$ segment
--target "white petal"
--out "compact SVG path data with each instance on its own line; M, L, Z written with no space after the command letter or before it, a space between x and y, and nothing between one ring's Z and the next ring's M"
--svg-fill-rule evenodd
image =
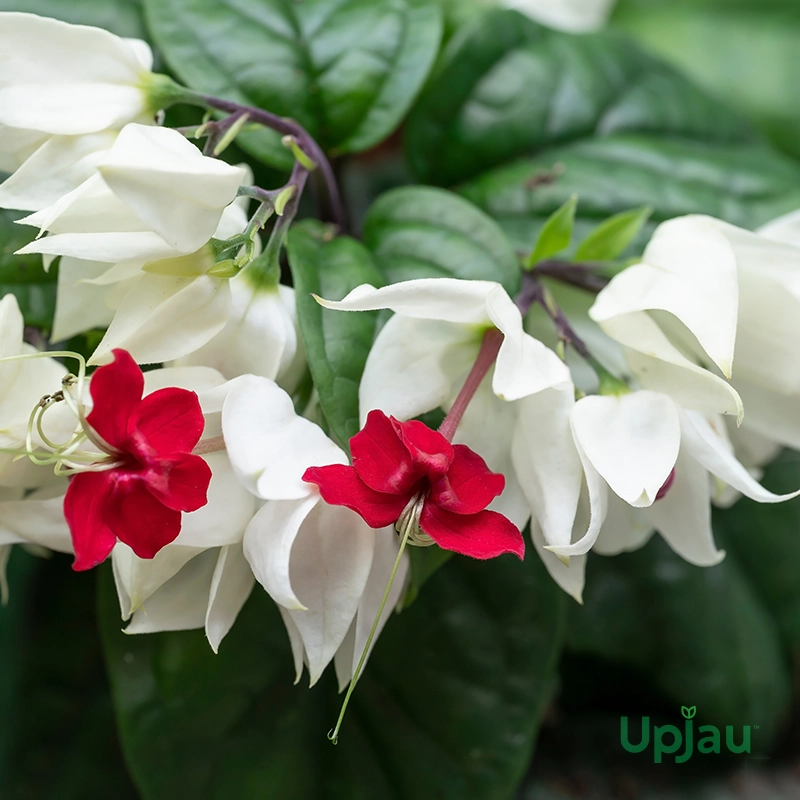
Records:
M232 297L231 307L226 325L218 334L199 349L180 358L176 363L180 365L203 365L217 368L227 379L246 374L253 374L276 380L285 364L291 364L297 349L297 334L293 309L287 308L284 302L285 294L277 287L267 290L255 290L240 276L229 281ZM293 294L289 289L289 296L293 304Z
M295 684L299 683L302 676L303 666L305 662L305 651L302 639L300 633L295 624L290 613L283 607L279 605L277 607L280 613L289 637L295 671Z
M642 264L630 267L616 276L598 296L589 314L596 322L603 322L620 315L640 311L658 309L670 312L683 322L726 376L731 377L739 298L736 257L732 246L714 218L695 215L672 219L658 227L645 251Z
M672 400L664 394L647 391L640 391L618 396L589 396L577 401L572 413L573 429L588 459L617 495L630 504L639 507L652 504L675 464L680 446L680 425L677 408Z
M173 387L182 388L198 394L205 414L206 409L202 402L204 397L223 387L226 383L224 377L217 371L207 367L167 367L162 369L150 370L144 373L144 396L166 387ZM221 406L213 409L217 411L221 410Z
M688 562L700 566L712 566L721 561L725 554L715 547L711 525L711 514L706 471L702 465L694 459L686 447L682 447L675 470L675 481L665 496L643 512L646 518L660 533L674 551Z
M90 360L89 364L100 364L111 360L111 351L116 348L127 349L138 363L144 364L171 361L207 342L222 329L227 319L230 301L230 291L227 281L205 276L191 279L149 274L144 274L130 288L104 337Z
M212 470L212 477L208 491L208 503L196 511L183 515L181 532L175 541L176 544L205 548L232 544L241 541L246 528L256 512L256 499L238 480L230 464L227 454L223 452L213 452L204 456Z
M548 388L571 386L570 371L554 352L528 334L523 332L522 319L519 310L502 287L498 286L486 299L487 310L492 322L505 335L494 367L493 390L501 399L513 401Z
M166 583L170 580L191 560L203 552L203 548L182 546L174 542L163 548L151 559L143 559L135 555L131 548L119 541L112 551L112 560L114 576L120 597L125 599L125 604L121 604L122 618L126 619Z
M589 460L575 434L573 422L573 438L583 469L586 486L586 493L588 497L589 523L585 533L571 544L550 546L547 548L559 556L570 557L587 553L593 546L606 519L608 504L608 486Z
M717 429L700 413L681 411L682 447L707 470L751 499L764 503L773 503L785 501L800 495L800 490L789 494L777 495L764 489L736 459L730 449L721 420L714 420Z
M323 307L344 311L359 311L389 309L408 317L466 324L480 324L487 325L490 321L486 307L487 297L500 285L494 282L465 280L450 278L432 278L406 281L377 289L369 284L364 284L354 289L342 300L338 302L317 298Z
M757 234L775 241L791 244L796 246L800 246L800 209L791 212L773 220L758 229Z
M743 416L743 407L740 397L728 382L691 362L674 347L651 317L644 313L634 313L619 316L602 323L601 327L613 338L628 348L626 356L633 372L644 388L663 393L671 397L681 407Z
M71 536L63 514L63 492L66 487L62 487L60 494L54 497L48 496L53 493L49 490L42 492L34 492L25 499L0 502L0 545L9 545L15 543L24 543L35 544L55 551L67 553L73 552Z
M762 387L749 384L742 381L737 381L737 386L747 411L743 427L770 440L795 449L800 449L800 394L781 394ZM767 458L762 464L771 459Z
M654 532L653 524L649 523L642 509L634 508L611 492L608 498L608 511L599 535L593 547L592 551L604 556L611 556L638 549L645 545Z
M313 485L303 481L302 477L308 467L348 463L346 455L324 433L319 426L297 415L290 397L271 380L244 375L230 391L223 408L222 421L225 442L232 465L243 484L255 494L265 499L298 499L307 497L316 491Z
M10 127L0 124L0 172L7 172L12 173L21 167L23 163L41 147L50 136L39 131L34 131Z
M126 262L128 275L147 263L167 259L180 254L158 235L149 231L137 232L101 232L83 233L62 233L39 238L18 250L16 254L36 253L69 256L86 260L111 263Z
M94 173L100 160L116 138L116 132L104 131L100 133L82 136L53 136L47 141L12 175L0 185L0 207L35 211L46 208L78 187Z
M574 403L574 393L570 390L550 389L518 401L519 411L519 422L512 446L512 458L519 482L535 517L539 520L546 542L551 545L566 545L571 542L574 519L580 494L583 472L579 455L574 443L570 425L570 416Z
M123 124L142 115L145 109L145 95L138 85L146 73L141 60L144 42L136 46L100 28L69 24L46 17L23 13L4 13L0 30L0 123L20 128L30 128L58 134L84 134Z
M290 577L290 566L292 550L302 525L311 512L321 500L317 494L298 500L278 500L267 502L256 514L246 529L243 540L244 554L255 576L276 603L288 609L305 609L304 603L297 596Z
M378 409L401 420L408 420L428 411L445 406L468 373L478 353L482 332L461 325L431 320L421 320L398 314L390 319L378 334L366 362L359 389L359 403L362 426L370 410Z
M307 658L311 685L315 684L343 641L356 614L369 575L377 533L370 528L353 512L345 508L318 503L305 520L292 552L291 565L291 582L307 610L288 610L302 637Z
M107 185L142 220L166 241L180 251L189 253L204 245L213 235L219 223L223 208L233 201L246 172L241 168L230 166L223 161L205 156L180 133L168 128L131 124L124 127L99 169Z
M211 584L209 601L205 623L206 634L212 649L216 654L223 638L228 633L250 594L255 583L255 578L243 554L241 544L236 544L221 548Z
M369 576L348 636L343 642L336 654L335 663L340 693L350 681L363 652L380 604L388 585L388 581L399 551L399 544L393 529L389 527L376 531L375 547ZM403 594L409 569L408 553L404 553L391 587L367 656L367 661L380 634Z
M89 278L94 278L108 270L109 264L81 260L70 257L63 257L59 265L56 310L51 337L52 341L61 341L87 330L107 327L113 319L114 311L106 305L107 288L95 286L84 281Z
M740 270L740 287L742 298L740 305L739 326L736 344L736 369L737 387L739 380L761 385L785 394L800 392L800 365L797 358L796 342L800 339L800 298L791 292L783 282L773 279L760 270ZM798 248L797 270L800 271L800 248Z
M581 604L585 580L586 555L572 556L568 565L546 548L547 543L535 519L531 522L531 534L535 549L551 577L559 586L563 590Z
M191 560L171 579L150 596L142 607L134 613L130 623L123 631L128 634L135 634L203 628L205 624L210 589L218 558L218 552L212 549L204 551Z

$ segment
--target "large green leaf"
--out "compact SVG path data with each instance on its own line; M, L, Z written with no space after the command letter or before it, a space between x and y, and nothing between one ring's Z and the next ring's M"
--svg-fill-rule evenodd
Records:
M790 679L776 624L737 561L731 554L718 567L704 568L692 566L673 553L658 536L640 551L611 558L594 557L589 564L583 607L573 607L567 644L572 650L637 667L649 676L677 705L698 705L698 718L719 725L759 725L758 750L767 746L785 720L790 696Z
M297 120L328 150L335 154L365 150L385 138L400 122L420 88L436 56L442 31L441 12L436 0L219 0L211 3L200 0L144 0L149 27L161 51L176 74L194 89L254 105ZM284 166L292 161L276 133L260 132L240 139L253 154L274 166Z
M682 214L706 213L750 229L800 206L800 165L790 159L761 146L712 144L647 136L625 135L584 141L546 151L536 158L526 159L490 171L459 189L464 196L495 218L514 244L521 250L530 249L547 217L573 194L580 195L574 241L580 241L597 222L613 214L646 205L653 209L651 225L645 227L635 245L640 246L652 230L653 224Z
M715 527L725 532L727 548L734 552L763 601L777 620L786 646L795 654L800 653L800 538L800 500L766 505L744 498L729 509L717 511L715 517ZM778 493L790 493L800 488L800 453L786 450L766 471L763 482L771 491Z
M350 438L359 431L358 389L364 366L375 336L377 321L376 312L350 313L324 309L314 300L313 294L332 300L340 300L351 290L361 284L383 285L382 277L376 268L369 252L360 242L348 237L332 238L332 229L313 220L292 227L287 240L287 246L296 295L298 321L310 369L319 398L320 407L334 439L347 451Z
M800 155L800 84L798 80L798 40L800 36L800 4L795 0L673 0L663 3L646 0L620 0L614 19L616 25L677 66L715 94L759 119L776 142L795 155Z
M120 36L142 38L146 38L142 16L140 0L70 0L66 2L62 0L0 0L0 11L21 11L55 18L74 24L90 25L107 29Z
M518 289L520 278L520 268L515 255L506 238L493 220L462 198L447 191L430 187L402 187L381 195L370 209L364 227L364 239L389 283L417 278L434 277L493 280L499 282L512 294Z
M21 256L15 256L14 252L32 240L36 232L34 228L16 225L13 220L22 215L0 210L0 297L12 292L16 296L27 325L43 328L50 328L55 310L57 269L53 268L48 274L43 269L41 256L36 254Z
M607 32L579 37L547 29L515 11L497 10L481 16L453 37L409 119L407 139L408 158L417 177L424 182L451 185L466 180L488 169L547 147L582 138L626 132L655 132L719 142L751 139L750 127L671 68L652 57L621 36Z
M102 653L95 618L95 575L73 573L66 557L58 555L48 560L36 558L15 546L9 565L10 606L0 608L0 757L0 796L6 800L133 800L137 795L126 772L115 731L111 699L104 673Z
M259 589L248 602L216 657L199 632L126 637L122 632L110 573L105 573L100 607L102 627L124 749L144 800L169 800L179 794L195 800L285 798L289 800L385 800L392 797L419 800L498 800L509 797L526 768L543 710L551 692L565 619L565 599L532 553L524 564L509 556L488 563L455 558L429 582L415 604L388 622L360 682L336 748L325 739L340 704L328 677L312 690L291 684L291 656L275 605Z

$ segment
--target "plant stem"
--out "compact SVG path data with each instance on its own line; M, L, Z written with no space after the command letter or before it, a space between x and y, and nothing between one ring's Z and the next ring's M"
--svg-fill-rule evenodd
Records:
M458 426L470 402L485 376L495 361L504 338L502 332L495 328L490 328L484 335L478 355L469 374L454 403L438 430L448 441L452 441Z
M533 269L534 275L550 277L594 294L599 293L609 283L608 279L596 273L597 265L589 263L577 263L562 261L555 259L550 259L539 262Z
M325 181L330 199L334 220L341 230L346 230L346 220L343 203L332 167L321 147L299 123L264 110L196 92L187 92L182 99L186 102L192 102L203 107L221 111L233 115L247 114L249 120L285 135L292 135L306 154L317 166Z

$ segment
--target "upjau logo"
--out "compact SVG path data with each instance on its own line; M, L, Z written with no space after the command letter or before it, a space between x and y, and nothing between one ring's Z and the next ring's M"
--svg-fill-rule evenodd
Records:
M683 763L689 760L695 752L695 735L693 719L697 710L696 706L682 706L681 711L684 718L684 731L674 725L653 726L652 731L653 759L655 763L662 763L663 756L675 754L675 763ZM628 717L620 717L620 741L625 750L632 753L640 753L646 751L651 741L651 729L650 718L646 716L641 719L641 737L636 745L630 742L631 731ZM721 754L723 737L719 728L710 724L698 727L696 749L702 754ZM751 745L751 731L754 726L743 726L737 735L733 726L725 726L724 743L728 751L735 754L750 753Z

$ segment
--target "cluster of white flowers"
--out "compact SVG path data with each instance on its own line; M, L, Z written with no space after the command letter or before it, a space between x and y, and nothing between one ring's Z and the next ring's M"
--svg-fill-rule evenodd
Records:
M303 479L308 468L348 464L348 457L316 423L297 414L291 396L307 369L296 321L293 291L259 266L256 231L246 212L248 170L201 153L182 133L155 124L166 84L149 72L151 55L145 44L27 14L3 14L0 31L0 166L12 173L0 186L0 207L34 212L18 221L40 232L21 252L60 258L54 342L98 326L108 329L88 363L105 366L123 349L139 364L168 364L144 375L144 402L168 386L195 392L204 418L202 437L192 453L202 455L212 472L205 505L184 513L179 536L146 559L120 539L110 553L127 633L203 628L216 651L257 581L279 606L292 643L298 679L305 663L313 683L333 660L342 686L351 680L377 614L381 626L403 594L409 560L403 555L387 598L383 595L401 548L390 527L374 529L346 505L326 502L316 485ZM580 600L587 552L613 554L640 547L657 530L677 553L695 565L713 565L722 558L711 533L711 503L732 503L740 493L764 503L785 500L759 486L757 470L782 446L800 446L800 215L790 215L754 234L702 215L673 219L657 228L640 262L619 272L573 324L585 344L565 360L549 318L492 282L436 278L356 288L343 300L319 302L342 313L386 309L394 312L370 352L360 386L361 425L377 409L403 422L440 407L449 413L450 440L468 447L505 478L505 489L491 506L522 530L529 524L534 548L560 586ZM61 363L23 343L23 319L12 295L0 301L0 576L13 543L71 552L74 543L61 509L69 480L46 465L67 464L74 471L117 451L85 427L101 389L67 377ZM44 455L39 466L14 456L25 451ZM54 412L35 416L43 395Z

